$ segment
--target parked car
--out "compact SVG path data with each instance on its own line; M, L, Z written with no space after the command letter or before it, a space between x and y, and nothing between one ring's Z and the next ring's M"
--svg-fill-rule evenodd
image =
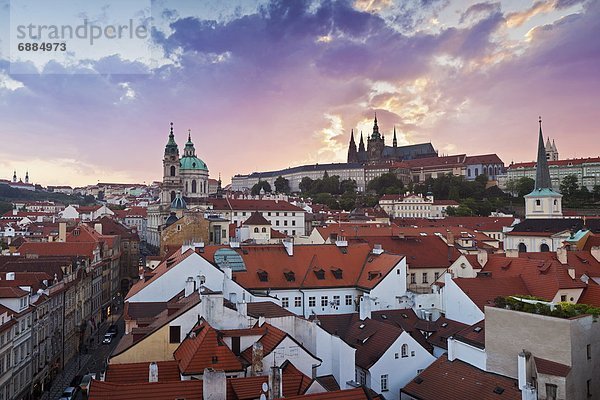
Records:
M79 388L75 387L69 387L65 388L60 398L60 400L74 400L76 397Z
M89 390L89 387L91 383L92 379L95 379L95 373L90 373L92 374L88 374L84 375L80 383L80 388L83 392L87 394Z
M108 333L106 335L105 333L103 340L102 339L102 344L110 344L112 341L113 335Z

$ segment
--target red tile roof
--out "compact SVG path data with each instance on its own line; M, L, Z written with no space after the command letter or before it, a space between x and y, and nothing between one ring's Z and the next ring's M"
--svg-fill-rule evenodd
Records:
M149 362L143 362L139 363L109 364L105 374L105 382L128 384L141 383L147 383L149 379ZM181 381L179 371L178 362L174 360L169 361L157 361L158 371L158 381L161 382Z
M478 322L459 331L454 335L456 339L461 341L472 345L481 349L485 349L485 320L483 320Z
M587 287L584 289L583 293L580 297L578 303L583 304L594 305L592 306L600 307L600 285L592 283L589 283Z
M483 311L486 305L491 305L494 299L499 296L522 295L531 295L527 287L521 278L518 276L516 277L489 277L467 278L455 278L454 281L465 294Z
M600 157L591 158L580 158L561 160L552 161L548 161L548 166L551 168L555 166L559 166L580 165L587 163L596 163L600 162ZM536 162L525 162L521 163L514 163L509 166L508 169L528 168L532 168L536 166Z
M19 252L24 255L34 254L40 256L84 256L92 258L94 250L99 246L98 243L90 242L79 243L69 242L24 242L18 249Z
M542 358L534 357L536 369L538 373L555 376L567 377L572 367L561 363L555 362Z
M122 384L93 380L90 386L88 400L156 400L175 399L198 400L203 400L203 382L199 380L193 380L136 384Z
M462 400L466 399L489 400L507 399L516 400L521 400L521 393L518 389L516 380L480 370L460 360L448 361L447 356L443 355L404 387L401 392L421 400L437 400L442 398L446 400Z
M266 333L257 341L263 345L263 357L265 357L273 351L288 335L283 331L265 322L261 327L266 329ZM252 346L243 351L241 355L247 362L251 363L252 359Z
M503 161L496 155L498 154L484 154L486 155L482 155L468 156L466 157L465 164L469 165L478 164L503 164Z
M403 332L402 328L391 324L370 319L360 320L357 313L351 314L319 315L318 319L321 327L331 334L337 335L349 345L356 349L355 356L355 364L362 368L368 369L377 362L398 338Z
M247 303L247 314L252 317L257 318L261 316L268 318L274 318L287 316L291 316L295 315L295 314L284 308L280 306L275 303L268 301L263 302L257 302Z
M360 387L358 388L320 393L307 394L299 396L286 396L286 399L293 400L297 399L318 400L374 400L381 397L377 396L372 396L372 394L368 392L368 389L364 387Z
M0 298L19 298L27 295L29 293L17 287L12 287L0 286ZM2 283L6 282L7 281L3 281Z
M269 226L272 224L265 218L264 218L262 214L258 212L252 212L251 216L246 220L243 223L243 225L265 225Z
M222 370L226 372L239 371L245 370L237 357L228 346L223 343L219 336L217 331L209 325L206 321L202 320L193 328L191 332L175 351L174 357L179 363L179 367L182 374L187 375L193 375L202 374L205 368L212 368L216 370Z
M435 331L431 335L427 337L427 341L432 345L441 348L446 349L448 348L447 341L448 338L455 335L458 332L463 330L468 327L467 325L444 317L441 317L436 320L434 325Z
M409 168L425 168L446 167L461 166L465 163L466 156L464 153L459 155L452 155L448 156L436 157L419 158L405 161Z

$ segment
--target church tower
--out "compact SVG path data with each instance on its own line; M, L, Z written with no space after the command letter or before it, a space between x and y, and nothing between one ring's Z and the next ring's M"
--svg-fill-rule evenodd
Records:
M350 163L355 163L359 161L358 156L357 147L355 142L353 132L353 128L351 131L351 136L348 151L348 155L347 162Z
M161 193L161 204L169 204L175 200L177 193L182 191L181 180L179 173L180 168L179 153L178 147L174 138L173 127L173 123L171 122L168 142L165 148L163 162L163 183Z
M384 139L380 134L376 115L375 113L373 131L371 136L368 140L367 146L368 160L370 162L376 162L381 161L385 145L384 143Z
M540 116L539 121L539 128L538 149L536 171L535 186L533 191L529 194L525 196L526 219L545 219L562 218L562 195L554 191L552 187L550 176L546 151L544 143L541 125L542 121Z

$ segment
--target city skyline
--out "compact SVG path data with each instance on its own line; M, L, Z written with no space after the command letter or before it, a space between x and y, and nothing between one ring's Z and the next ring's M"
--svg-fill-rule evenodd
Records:
M498 153L505 163L532 161L536 143L538 114L544 119L544 135L556 140L561 158L598 156L589 145L596 131L594 117L600 112L597 97L600 87L597 66L600 55L600 44L590 38L598 34L599 3L594 1L556 0L527 4L424 1L408 5L393 1L317 2L230 2L226 4L167 1L152 2L154 61L136 61L145 71L140 75L73 74L82 65L61 65L65 74L36 73L11 75L5 40L0 43L0 95L3 145L0 149L0 178L11 179L13 170L22 178L28 170L31 181L45 185L80 185L106 182L149 183L162 178L161 158L168 137L170 121L174 122L176 140L182 152L189 128L199 157L207 163L212 179L220 173L227 184L233 174L278 169L309 163L344 162L351 130L369 135L375 111L388 145L395 125L400 144L431 142L440 154L473 154ZM108 63L131 63L119 56L85 61L95 72ZM0 1L0 21L8 21L8 1Z

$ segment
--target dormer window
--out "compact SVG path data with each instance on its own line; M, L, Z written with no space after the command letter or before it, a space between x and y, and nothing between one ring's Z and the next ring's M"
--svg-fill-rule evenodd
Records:
M257 273L258 277L261 282L267 282L268 280L268 274L266 271L262 270L258 270Z
M339 268L335 269L332 269L331 271L335 278L336 279L342 279L343 275L343 271Z
M314 271L315 275L316 276L318 280L324 280L325 278L325 271L323 269L319 269Z
M283 273L285 277L288 282L292 282L295 281L295 273L292 271L287 271Z

